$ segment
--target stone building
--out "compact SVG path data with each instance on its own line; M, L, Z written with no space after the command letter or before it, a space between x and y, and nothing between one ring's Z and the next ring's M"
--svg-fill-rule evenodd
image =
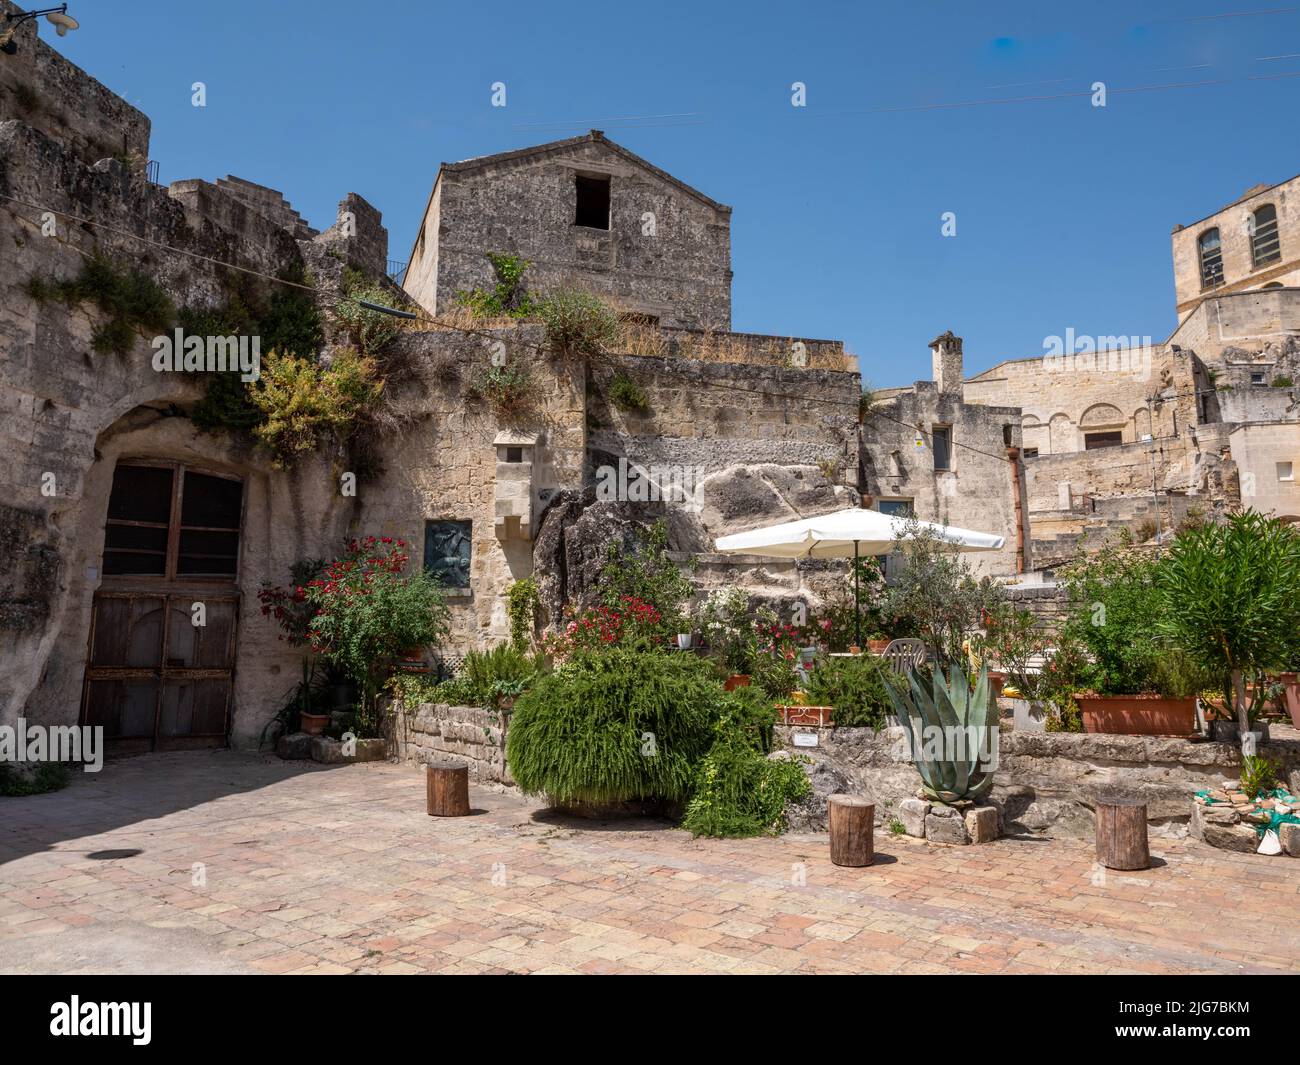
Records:
M1255 185L1236 201L1200 221L1174 227L1172 238L1176 307L1180 323L1208 297L1240 292L1300 286L1300 175L1274 185Z
M593 130L588 135L440 166L411 254L403 285L410 296L434 316L455 305L457 292L489 287L495 279L486 252L508 252L529 261L529 285L543 291L571 285L606 296L624 311L665 326L727 331L731 323L730 209Z
M1028 502L1022 454L1021 410L1017 407L971 402L963 372L962 339L949 332L931 341L933 381L917 381L912 387L877 390L872 407L864 417L862 443L864 488L874 508L889 513L911 513L922 519L1002 535L1007 543L997 552L982 552L968 556L976 572L1005 575L1019 573L1032 568Z
M547 621L590 594L607 542L630 542L649 521L665 518L676 557L695 561L698 586L739 583L767 600L814 599L835 574L828 563L770 562L760 566L711 552L716 535L847 505L859 498L861 379L838 342L731 334L727 210L597 135L444 171L407 286L433 312L459 287L485 285L488 250L531 258L530 285L587 284L672 336L678 356L615 353L591 366L551 358L536 322L481 333L424 326L400 333L385 355L397 429L375 430L365 471L352 445L322 447L281 468L238 427L197 421L209 376L156 369L155 350L172 323L123 317L113 285L136 276L164 292L177 316L216 316L304 291L326 324L318 360L332 360L340 332L335 313L351 273L401 297L385 276L388 237L378 211L353 192L342 198L335 223L319 233L277 192L245 179L150 181L148 120L40 42L30 24L18 36L23 66L0 64L0 247L0 372L6 384L0 421L7 461L0 470L0 705L4 721L104 725L114 750L253 744L299 678L302 652L284 643L256 597L264 584L286 585L297 562L336 556L347 536L398 536L412 543L412 564L437 572L448 589L453 623L445 654L495 643L508 635L504 593L517 578L538 575ZM498 414L475 383L500 356L532 373L527 408ZM609 229L574 225L578 177L609 179ZM59 289L85 272L96 262L101 287ZM711 331L710 357L681 337L691 328ZM617 399L623 381L640 389L645 401L630 408ZM635 244L647 211L656 218L655 240ZM611 470L619 487L611 499L600 494ZM681 495L663 499L665 480Z
M1074 554L1083 533L1093 543L1102 543L1123 531L1165 531L1206 510L1250 506L1285 517L1297 516L1287 483L1277 481L1289 462L1300 458L1300 271L1300 220L1294 208L1300 178L1256 190L1196 226L1174 230L1173 257L1180 324L1163 343L1135 337L1051 338L1043 356L1002 362L966 381L966 397L973 403L1020 407L1029 510L1041 564ZM1190 251L1207 232L1220 242L1203 286Z

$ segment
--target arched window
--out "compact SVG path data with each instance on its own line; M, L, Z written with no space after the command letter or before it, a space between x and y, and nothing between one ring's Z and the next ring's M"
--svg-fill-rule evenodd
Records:
M1219 228L1211 228L1200 235L1198 242L1202 288L1212 288L1223 284L1223 268Z
M1252 260L1255 268L1279 260L1281 256L1276 209L1274 205L1268 204L1260 207L1251 215L1250 226Z

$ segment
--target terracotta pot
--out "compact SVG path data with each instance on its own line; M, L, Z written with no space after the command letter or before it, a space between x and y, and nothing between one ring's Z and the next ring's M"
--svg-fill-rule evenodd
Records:
M878 655L882 654L893 640L887 638L885 639L868 639L868 646L871 652Z
M988 678L991 689L994 698L1001 698L1006 682L1006 673L1001 671L990 670L988 674Z
M1189 736L1196 733L1195 698L1172 699L1155 696L1129 695L1109 697L1076 696L1086 732L1128 735Z
M739 674L735 674L726 678L724 682L724 690L728 692L732 691L738 688L749 686L751 681L750 675Z
M1284 701L1293 725L1300 730L1300 673L1294 672L1281 672L1278 679L1284 686Z
M302 713L300 716L302 731L308 735L315 736L321 735L330 721L330 716L326 714L318 714Z

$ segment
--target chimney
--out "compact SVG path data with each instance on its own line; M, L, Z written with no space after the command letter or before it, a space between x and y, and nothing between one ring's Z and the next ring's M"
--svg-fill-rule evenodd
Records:
M954 394L961 397L963 389L963 365L962 338L955 336L950 330L931 341L929 346L932 352L933 379L940 394Z

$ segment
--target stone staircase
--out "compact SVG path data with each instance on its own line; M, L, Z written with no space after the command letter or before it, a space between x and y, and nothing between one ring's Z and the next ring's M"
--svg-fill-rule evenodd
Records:
M228 174L227 178L218 178L215 184L218 188L267 220L291 233L296 239L303 240L317 236L319 232L309 225L280 192Z

